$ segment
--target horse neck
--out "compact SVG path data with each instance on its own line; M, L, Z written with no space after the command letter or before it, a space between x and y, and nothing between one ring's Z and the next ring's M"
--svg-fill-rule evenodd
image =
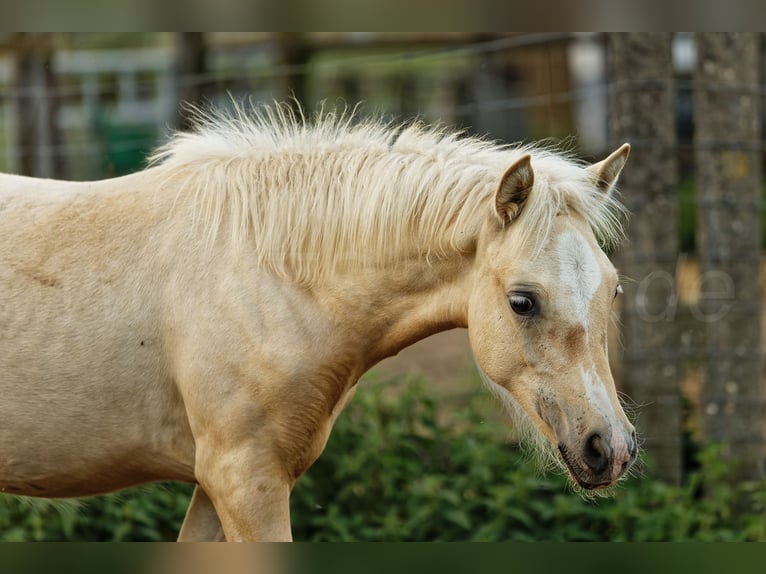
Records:
M467 303L472 277L472 256L457 255L434 262L419 260L385 269L379 269L335 277L327 284L321 296L333 315L344 318L350 344L359 345L361 341L370 341L365 353L370 366L416 342L438 332L467 325Z

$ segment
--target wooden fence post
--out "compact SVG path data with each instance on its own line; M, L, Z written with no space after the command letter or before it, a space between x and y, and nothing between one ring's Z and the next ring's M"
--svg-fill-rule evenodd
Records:
M306 111L311 111L312 107L308 101L308 73L306 69L314 52L304 33L281 32L277 34L277 48L280 55L280 64L282 68L282 74L278 81L278 92L282 92L279 98L284 100L297 112L300 105Z
M700 260L700 305L698 319L705 323L706 343L703 364L704 377L701 396L701 423L703 440L723 443L724 456L739 463L738 470L740 478L760 478L764 476L764 415L763 368L761 348L761 296L760 269L761 249L760 216L763 193L761 170L759 91L758 83L759 35L754 33L701 33L696 35L697 63L694 80L696 186L698 195L698 240Z
M177 91L177 99L179 103L204 106L205 84L200 78L206 71L206 44L204 32L182 32L175 34L176 54L176 60L174 68L175 83ZM174 115L177 119L179 129L186 130L193 125L187 108L181 107Z
M622 197L631 214L626 241L617 255L617 268L627 279L623 281L624 293L620 301L623 347L622 376L618 386L641 407L637 425L644 449L653 463L652 473L671 483L679 483L682 477L681 408L678 384L680 368L676 326L677 296L675 273L679 248L677 213L677 172L673 69L671 53L672 34L667 33L614 33L607 36L608 76L610 87L609 138L613 148L626 141L632 145L630 158L619 182Z
M60 146L61 140L58 127L58 96L55 89L55 77L53 67L53 42L51 33L16 33L11 38L11 44L14 54L14 68L16 92L15 98L17 121L16 139L19 156L18 168L20 173L39 177L61 177L63 169L63 161Z

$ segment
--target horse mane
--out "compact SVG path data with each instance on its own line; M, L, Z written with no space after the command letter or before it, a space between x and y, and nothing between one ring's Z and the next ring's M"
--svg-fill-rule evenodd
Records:
M377 118L360 118L355 110L329 111L321 109L310 119L283 103L247 110L239 103L226 113L195 110L195 126L191 131L175 133L150 159L166 169L166 177L196 201L196 222L204 225L211 240L227 220L232 244L253 249L261 264L274 272L308 285L335 269L386 265L415 255L432 259L455 251L472 252L482 224L491 213L496 190L504 170L525 153L531 153L536 185L517 221L521 240L542 243L559 212L575 212L585 219L605 247L621 238L621 204L597 190L592 176L583 169L584 165L566 154L539 145L509 146L418 122L396 124Z

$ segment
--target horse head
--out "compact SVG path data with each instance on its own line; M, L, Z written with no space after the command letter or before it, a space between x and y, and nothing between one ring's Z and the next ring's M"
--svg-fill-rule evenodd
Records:
M474 354L483 377L500 398L543 436L555 459L564 464L573 480L586 491L611 486L625 474L637 455L635 431L621 407L607 359L607 333L613 301L621 291L616 270L600 246L590 221L606 216L595 212L615 206L610 194L630 150L626 144L603 161L586 167L576 166L571 174L555 174L544 168L536 175L533 156L523 155L505 172L496 191L494 205L481 233L476 254L476 273L468 310L468 328ZM551 212L549 198L555 196L568 197ZM556 188L580 185L580 189L560 190Z

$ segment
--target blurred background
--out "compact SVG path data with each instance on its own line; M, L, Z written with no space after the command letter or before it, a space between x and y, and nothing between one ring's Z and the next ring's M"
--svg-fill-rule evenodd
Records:
M296 539L484 540L539 539L576 540L766 540L766 488L762 252L764 244L763 105L766 92L766 35L755 33L236 33L0 33L0 171L74 180L102 179L143 169L147 152L190 122L181 101L226 108L234 98L266 103L293 97L307 109L362 104L360 111L398 120L421 118L508 143L548 139L592 162L627 140L633 151L618 187L631 215L625 244L611 255L625 279L610 344L612 368L643 438L643 471L607 501L587 501L568 491L562 477L536 474L517 447L514 436L476 377L465 331L451 331L427 339L375 368L338 426L323 457L299 483L292 501ZM0 539L173 539L189 494L187 486L163 485L81 503L53 503L0 497Z

